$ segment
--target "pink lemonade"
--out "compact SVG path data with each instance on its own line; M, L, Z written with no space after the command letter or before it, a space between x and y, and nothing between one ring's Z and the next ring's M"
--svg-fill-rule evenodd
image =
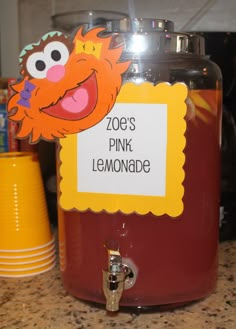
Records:
M194 118L186 119L187 125L186 134L186 146L184 152L186 157L184 166L185 178L183 183L185 192L183 197L184 211L179 217L173 218L166 215L160 217L149 214L143 216L135 214L125 215L120 212L111 215L105 212L98 213L59 210L59 227L62 281L67 291L81 299L101 303L106 303L102 289L102 270L107 268L107 252L104 247L104 243L113 241L119 244L119 249L122 256L129 259L137 266L137 279L135 285L130 289L124 290L120 304L124 306L149 306L190 302L208 296L215 288L217 277L217 260L219 221L220 151L219 140L220 128L219 130L220 113L217 95L215 90L190 91L189 97L194 101L194 94L199 92L213 109L212 113L208 113L200 106L195 106Z

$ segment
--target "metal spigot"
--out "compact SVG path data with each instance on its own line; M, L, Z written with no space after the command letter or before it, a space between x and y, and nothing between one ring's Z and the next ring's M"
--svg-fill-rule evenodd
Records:
M108 253L108 268L105 272L103 269L103 288L104 294L106 298L106 310L114 312L119 310L119 304L125 285L125 280L128 274L128 268L122 265L122 258L119 251L115 250L107 249Z

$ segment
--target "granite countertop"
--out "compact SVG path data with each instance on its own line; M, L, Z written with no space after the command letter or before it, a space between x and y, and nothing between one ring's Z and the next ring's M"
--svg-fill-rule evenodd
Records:
M78 300L71 296L63 289L58 265L53 269L46 273L31 277L18 279L12 279L0 278L0 329L7 329L35 328L46 329L81 329L92 328L99 329L103 328L144 329L222 329L236 329L236 241L224 242L220 244L219 267L219 276L217 290L209 297L201 301L173 311L147 313L139 314L124 312L112 315L107 314L105 310Z

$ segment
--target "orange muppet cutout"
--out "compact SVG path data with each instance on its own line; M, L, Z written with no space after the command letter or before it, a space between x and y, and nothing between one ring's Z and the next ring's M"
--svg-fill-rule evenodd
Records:
M123 48L110 48L111 36L99 36L105 30L101 28L92 29L83 35L83 28L80 28L74 38L73 42L65 35L60 32L51 32L42 37L41 42L25 47L20 55L21 73L24 79L11 87L16 92L10 99L8 103L9 118L14 121L19 122L20 127L16 137L23 138L30 137L30 142L35 143L41 138L52 141L56 138L63 138L67 134L77 133L93 126L102 120L112 108L121 87L122 79L121 75L128 69L130 62L119 62Z

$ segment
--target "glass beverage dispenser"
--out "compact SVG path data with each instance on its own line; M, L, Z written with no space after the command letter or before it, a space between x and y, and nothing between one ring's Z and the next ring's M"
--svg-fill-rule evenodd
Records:
M122 75L122 85L113 109L99 124L79 134L61 141L58 152L59 228L60 265L63 283L67 291L80 299L105 304L108 310L115 311L121 306L146 307L161 305L177 305L205 297L214 290L217 278L217 255L219 220L221 88L221 73L217 66L205 57L203 40L200 36L175 32L171 23L163 20L135 19L125 19L106 22L106 31L101 33L104 37L111 35L110 48L124 46L120 61L130 61L129 69Z

